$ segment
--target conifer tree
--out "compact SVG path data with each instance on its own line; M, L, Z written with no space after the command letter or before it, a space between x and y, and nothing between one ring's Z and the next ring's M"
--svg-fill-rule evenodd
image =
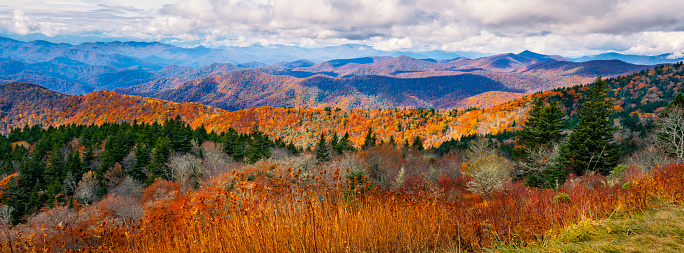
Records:
M271 153L269 148L272 143L269 140L267 135L260 131L257 126L254 126L251 133L251 140L249 146L247 150L246 158L248 163L253 163L263 158L267 158L271 156Z
M607 175L617 164L621 155L619 147L614 140L613 136L617 129L613 126L612 122L609 118L612 113L612 102L607 100L607 93L608 87L606 82L599 77L595 81L588 90L587 98L578 111L579 123L573 128L566 148L562 157L568 167L577 175L581 175L588 170L595 171Z
M668 117L672 110L677 107L682 108L684 108L684 96L681 94L683 93L677 93L677 94L674 99L670 102L664 111L660 113L659 117Z
M315 148L316 157L318 161L329 161L330 159L329 151L325 137L323 133L321 133L319 140Z
M534 149L551 144L556 143L564 137L561 131L564 127L563 120L564 114L562 110L558 105L557 100L552 100L548 106L545 106L542 98L537 98L533 107L530 111L527 119L522 130L518 134L518 143L529 149ZM520 150L521 156L525 156L524 151Z
M354 150L353 145L351 142L349 133L347 132L345 132L345 134L340 140L338 143L339 149L342 151L350 151Z
M336 152L336 153L341 154L342 152L343 151L339 149L339 138L336 132L334 132L333 135L330 140L330 148Z
M85 171L84 171L82 166L82 162L78 153L79 152L75 152L68 156L65 166L67 172L71 172L72 174L80 177Z
M287 147L286 147L288 151L290 151L291 154L295 155L299 154L299 151L295 145L291 140L288 145L287 143Z
M171 153L171 149L172 145L170 139L167 137L158 139L152 152L152 159L149 166L150 174L148 178L146 184L152 184L157 177L161 177L168 180L167 169L167 165L168 159Z
M135 148L135 155L136 161L130 171L128 171L128 175L133 179L142 183L144 183L147 178L147 174L145 172L146 168L150 165L151 159L151 150L150 146L145 145L141 143L138 143Z
M82 168L86 171L91 170L91 166L93 162L95 159L95 153L93 149L92 145L88 144L85 147L84 156L83 154Z
M59 194L63 193L62 181L64 180L65 171L64 166L64 154L62 153L58 144L55 144L51 153L48 166L44 169L44 177L46 185L46 193L50 201L54 201L55 196Z
M364 144L362 145L362 149L368 149L376 145L376 136L373 132L371 128L369 128L364 140Z
M411 146L413 148L419 151L423 151L424 149L422 141L419 136L416 136Z

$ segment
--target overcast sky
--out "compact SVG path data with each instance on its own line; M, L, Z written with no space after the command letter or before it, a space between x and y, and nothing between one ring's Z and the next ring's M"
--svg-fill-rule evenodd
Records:
M17 38L30 38L38 34L48 36L48 40L76 43L86 41L122 39L126 40L170 42L186 46L202 45L212 47L227 45L244 46L252 44L280 44L315 47L345 44L365 44L381 50L406 50L411 51L436 50L492 53L517 52L527 49L542 53L569 56L591 55L611 51L624 53L653 55L664 53L675 53L679 55L684 52L684 0L254 0L124 0L106 1L84 0L1 0L0 5L0 33Z

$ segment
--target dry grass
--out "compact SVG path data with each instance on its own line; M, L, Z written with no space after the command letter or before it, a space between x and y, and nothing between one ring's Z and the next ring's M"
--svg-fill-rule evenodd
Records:
M603 226L619 231L617 225L586 222L605 219L616 213L627 214L653 208L652 199L680 202L684 193L684 166L668 166L623 186L606 186L605 178L597 175L572 180L559 191L567 194L567 201L554 201L557 191L529 189L519 184L507 184L504 190L485 199L475 194L461 194L458 189L440 189L430 185L415 187L412 191L371 189L367 178L352 180L344 176L349 172L326 170L324 165L293 170L296 160L284 162L261 162L236 172L221 174L198 190L183 192L178 184L166 181L159 181L145 190L140 204L145 207L145 215L139 221L111 216L104 206L85 207L79 210L57 209L53 213L63 212L55 222L28 230L13 229L11 250L5 239L2 252L45 251L121 252L387 252L480 251L500 245L517 245L523 247L541 242L546 243L561 235L571 234L568 229L573 224L582 224L570 229L578 233L566 241L575 243L591 241ZM642 244L676 245L679 239L672 235L667 240L653 237L649 232L634 240ZM680 215L680 211L653 215L667 220ZM641 231L657 224L644 222L644 226L636 227ZM670 231L678 229L673 221ZM77 215L86 211L89 215ZM80 222L71 216L82 218Z
M684 207L666 203L657 205L652 209L636 215L622 215L597 221L588 220L579 224L568 227L558 236L543 242L535 247L521 248L502 247L495 250L505 252L684 252Z

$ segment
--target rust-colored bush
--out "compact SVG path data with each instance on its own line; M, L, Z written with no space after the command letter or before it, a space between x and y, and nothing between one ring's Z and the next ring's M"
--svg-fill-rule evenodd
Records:
M630 177L628 185L607 185L604 177L595 175L573 178L574 188L568 182L560 191L531 189L519 183L506 183L502 190L486 198L472 193L450 194L465 188L468 178L441 177L437 186L413 187L411 192L362 187L352 195L347 193L346 180L338 171L326 171L313 168L306 174L288 168L284 162L264 162L244 167L242 171L217 177L199 189L182 194L178 184L160 180L146 189L141 201L148 207L140 223L122 224L112 218L125 200L115 196L106 198L95 207L86 207L76 213L60 216L53 210L40 218L51 221L41 228L34 225L12 235L14 248L26 251L37 250L120 252L284 252L314 252L318 251L341 252L412 252L456 248L477 251L494 243L513 243L522 245L542 239L565 227L589 218L596 219L606 217L617 210L632 211L647 209L653 197L680 203L684 198L684 165L663 166L642 177ZM426 180L408 176L404 184L420 185ZM85 217L93 217L79 222L69 222L72 216ZM436 191L434 187L451 188L451 191ZM54 217L68 220L62 223L57 222ZM553 200L562 194L564 201ZM0 241L4 247L8 245L6 241Z

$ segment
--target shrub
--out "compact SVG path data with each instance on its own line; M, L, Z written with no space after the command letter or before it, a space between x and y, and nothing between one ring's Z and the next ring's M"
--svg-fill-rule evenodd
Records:
M467 188L469 191L482 194L489 197L493 192L502 190L506 182L510 181L510 172L512 167L510 163L507 159L494 155L490 155L481 158L468 168L467 174L473 178L470 182L467 183Z
M345 197L348 197L355 196L358 194L362 195L365 191L365 176L364 178L365 173L362 169L358 171L353 171L349 173L345 176L347 179L347 189L345 193Z
M407 178L404 182L402 187L402 191L407 192L418 192L423 191L428 189L428 185L426 179L420 176L415 175Z
M446 175L443 175L437 180L437 184L438 188L445 190L447 190L447 191L452 189L455 187L455 183L453 179Z
M558 192L554 197L554 202L559 203L568 203L570 202L570 198L568 194L562 192Z
M581 222L570 227L566 229L564 233L561 234L560 239L565 242L570 243L575 243L584 242L590 240L594 234L596 234L594 223L594 221L590 220L585 220Z

